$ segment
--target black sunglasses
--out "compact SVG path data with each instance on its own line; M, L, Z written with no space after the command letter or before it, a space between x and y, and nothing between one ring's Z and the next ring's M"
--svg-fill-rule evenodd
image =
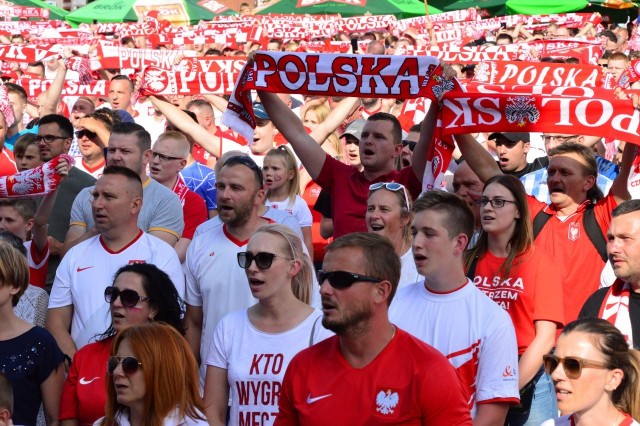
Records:
M272 264L274 258L278 257L289 260L294 260L294 259L266 252L260 252L254 255L253 253L249 252L241 252L237 254L237 260L240 267L244 269L248 269L251 265L251 264L255 259L256 266L261 269L268 269Z
M403 140L402 143L403 147L405 147L408 145L411 151L413 152L417 143L417 142L410 141L406 140Z
M567 378L572 379L577 379L581 376L582 368L588 368L609 369L609 367L604 363L584 359L577 357L564 357L564 358L549 354L543 356L544 367L547 374L551 375L555 371L559 364L562 364Z
M320 269L317 274L319 285L322 285L326 279L332 287L338 289L345 289L357 282L370 282L374 283L381 282L381 279L376 278L345 271L336 271L326 272Z
M104 295L106 303L114 303L119 296L123 306L130 307L134 307L141 301L149 301L151 298L141 296L134 290L127 289L120 291L117 287L113 286L105 287Z
M245 166L251 169L255 173L260 185L259 185L262 189L264 185L263 174L261 168L256 164L254 160L247 156L234 156L229 158L225 161L224 166L230 166L240 164Z
M80 130L77 130L75 133L77 139L80 139L86 135L86 136L88 139L92 139L96 138L97 134L94 132L84 129Z
M107 373L112 376L114 372L118 365L121 364L123 373L128 376L134 374L142 364L135 357L129 356L123 357L111 356L108 361L107 366Z

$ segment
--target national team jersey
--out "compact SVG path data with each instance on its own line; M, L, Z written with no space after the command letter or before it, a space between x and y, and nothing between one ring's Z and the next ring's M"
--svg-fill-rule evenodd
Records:
M518 346L518 354L523 354L535 337L536 333L534 322L540 320L555 322L559 329L564 324L563 277L561 266L540 248L534 247L526 253L515 258L509 276L501 279L500 269L506 258L499 258L488 251L478 259L473 282L481 291L509 313L516 331Z
M57 270L50 297L49 309L73 305L73 313L70 333L75 345L79 349L107 330L111 322L109 307L104 298L104 289L112 284L115 274L120 267L135 263L152 263L169 275L180 296L184 297L184 276L180 262L174 249L168 244L156 237L139 231L138 236L118 252L114 252L105 246L100 235L91 238L73 247L63 258Z
M105 340L86 345L75 353L65 381L61 397L59 420L66 420L77 419L81 426L93 425L95 421L105 415L106 393L106 380L111 379L106 372L106 367L110 354L111 344L114 338L109 338Z
M578 207L577 211L570 215L561 219L557 216L553 205L547 205L528 195L529 206L532 219L541 211L552 216L544 226L535 241L535 245L542 248L560 265L564 266L564 318L566 323L577 319L581 308L589 296L599 288L600 274L605 264L585 231L583 217L589 200ZM612 211L617 205L614 196L608 195L597 202L594 207L594 215L602 233L606 235L611 219Z
M443 294L430 292L426 287L424 281L399 289L390 307L389 313L390 321L440 351L456 369L467 393L469 408L473 407L472 417L475 413L475 404L501 402L511 402L515 403L519 401L517 345L514 328L508 314L479 290L468 280L463 287L452 292Z
M433 348L397 328L395 335L387 345L369 364L361 368L353 368L342 355L338 336L331 337L301 352L293 358L286 372L280 397L279 411L275 426L302 425L308 426L341 425L368 425L389 424L400 425L472 425L464 392L454 370L444 357Z

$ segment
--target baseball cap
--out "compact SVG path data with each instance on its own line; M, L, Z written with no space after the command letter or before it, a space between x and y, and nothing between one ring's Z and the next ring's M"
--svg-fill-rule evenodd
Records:
M505 132L501 133L499 132L489 134L488 139L490 140L494 140L499 138L508 140L514 143L521 141L526 142L530 142L530 133L526 132Z
M254 114L257 119L267 120L271 120L268 114L265 109L263 104L258 102L254 102L253 105Z
M343 133L338 137L341 138L347 135L353 135L356 139L360 140L363 128L367 120L361 119L356 119L349 123L346 128L344 133Z

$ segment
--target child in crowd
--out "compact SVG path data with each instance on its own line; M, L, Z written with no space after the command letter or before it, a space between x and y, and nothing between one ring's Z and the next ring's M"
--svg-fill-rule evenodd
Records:
M287 146L281 146L277 148L270 150L264 158L263 170L267 192L267 196L266 205L275 209L284 210L295 216L300 225L304 239L304 242L309 252L310 257L313 259L313 248L311 231L312 219L312 215L310 210L305 201L301 198L300 193L299 175L296 158Z
M17 168L19 172L35 168L42 165L39 152L38 143L35 142L35 138L36 134L30 133L26 133L17 138L14 146L14 150L13 150Z

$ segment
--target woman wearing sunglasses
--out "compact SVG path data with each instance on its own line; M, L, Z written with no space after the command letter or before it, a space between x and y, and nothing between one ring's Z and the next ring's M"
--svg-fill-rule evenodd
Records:
M520 179L510 175L500 175L487 180L482 195L478 200L482 228L477 245L466 253L467 276L473 280L474 284L509 313L515 328L518 346L519 361L518 368L520 395L520 405L510 407L506 420L507 425L540 425L543 421L558 416L552 382L542 367L542 356L553 348L557 326L564 323L562 296L562 276L553 260L543 251L533 245L533 234L526 194Z
M402 269L398 288L414 283L423 279L417 272L411 248L411 225L412 217L410 196L404 185L394 182L380 182L370 185L365 220L368 231L386 237L392 244L401 260Z
M284 225L272 224L261 227L250 239L246 251L237 254L239 267L245 269L249 287L258 304L232 313L222 319L216 328L205 363L207 367L204 395L207 417L212 425L225 425L229 395L231 391L230 425L254 423L259 420L262 425L272 424L278 411L278 398L284 374L291 359L301 350L327 337L332 334L321 326L322 312L309 306L311 295L313 267L308 256L302 252L302 241L291 229ZM247 285L237 281L229 285Z
M162 321L174 327L179 333L185 335L181 319L182 314L181 301L172 281L167 274L152 264L131 264L118 269L113 284L104 290L105 300L109 304L112 323L105 333L98 337L98 341L87 345L76 352L70 367L63 391L59 417L63 426L91 425L104 414L106 398L105 387L106 372L105 367L110 354L110 348L115 336L128 326L156 321Z
M144 426L148 425L183 426L203 426L208 425L199 391L199 380L197 363L187 341L174 327L161 323L145 323L128 327L115 337L107 364L107 391L106 413L103 419L94 422L96 426Z
M543 356L545 369L551 376L554 383L560 411L568 414L560 418L544 422L542 426L554 426L612 425L616 426L639 425L640 413L640 355L638 351L630 349L622 333L613 325L606 320L595 318L585 318L571 322L564 328L557 341L555 354Z

